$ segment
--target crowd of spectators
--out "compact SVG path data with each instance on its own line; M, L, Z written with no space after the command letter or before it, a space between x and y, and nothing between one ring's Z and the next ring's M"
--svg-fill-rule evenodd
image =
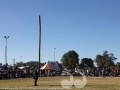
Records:
M98 69L93 68L95 69L86 68L88 69L79 69L75 68L75 71L71 72L71 73L73 76L78 75L80 75L79 71L80 72L81 72L85 74L87 76L94 76L99 77L97 76L107 77L105 76L113 77L120 76L120 69L109 69L111 68L105 69L106 68Z
M120 69L115 69L111 70L110 68L106 70L107 69L101 68L103 69L93 69L89 68L85 69L80 69L77 68L73 69L69 69L59 70L61 69L57 70L41 70L40 72L40 76L61 76L64 71L65 75L65 76L69 76L69 74L73 75L74 76L81 76L80 72L82 72L84 75L94 77L92 76L97 77L101 77L99 76L103 77L110 76L108 77L113 77L120 76ZM32 77L33 75L33 71L35 70L31 70L27 69L28 70L0 70L0 79L4 79L17 78L23 78Z
M0 79L4 79L17 78L24 78L33 77L33 75L34 69L32 70L0 70ZM55 75L59 76L61 76L59 75L63 72L60 70L40 70L40 74L41 78L43 76L57 76Z
M4 79L15 78L21 78L19 77L23 78L28 77L32 77L32 72L29 71L31 70L0 70L0 79Z

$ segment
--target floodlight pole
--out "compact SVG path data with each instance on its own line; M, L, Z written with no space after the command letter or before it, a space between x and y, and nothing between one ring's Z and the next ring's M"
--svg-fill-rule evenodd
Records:
M38 54L39 58L39 61L38 66L39 64L38 73L40 77L40 67L41 69L40 64L40 59L41 51L40 53L41 49L41 19L39 14L39 51L38 49L39 53L39 56Z
M15 69L15 59L13 59L13 72Z
M22 56L20 56L20 62L23 62L21 60Z
M4 37L6 40L5 52L5 64L7 67L7 39L11 36L4 36Z
M54 63L55 61L55 49L57 48L54 48Z

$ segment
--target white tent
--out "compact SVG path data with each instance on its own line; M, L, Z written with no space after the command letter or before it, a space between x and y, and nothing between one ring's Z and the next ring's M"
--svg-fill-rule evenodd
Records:
M45 70L56 69L60 69L58 63L58 62L49 61L40 69Z
M20 69L24 69L26 67L21 66L23 67L17 67Z

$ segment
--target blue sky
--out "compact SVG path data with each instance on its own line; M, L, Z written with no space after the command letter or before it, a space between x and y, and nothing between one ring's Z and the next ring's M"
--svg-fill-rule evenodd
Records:
M10 64L14 63L13 62L12 58L15 58L15 61L18 62L20 61L20 56L22 56L21 61L25 62L30 61L38 60L38 16L41 15L42 29L41 55L42 62L45 62L49 60L54 60L54 58L50 58L54 56L54 48L56 48L55 52L55 60L59 61L60 63L60 60L63 54L64 54L70 50L75 50L79 55L79 59L85 58L85 57L93 59L95 59L96 55L99 54L103 54L103 51L107 50L109 54L110 53L113 53L116 58L117 56L117 58L116 62L120 62L120 40L119 42L120 34L120 0L66 0L1 0L0 3L0 62L4 64L5 62L5 41L4 36L11 36L8 40L8 47L7 62Z

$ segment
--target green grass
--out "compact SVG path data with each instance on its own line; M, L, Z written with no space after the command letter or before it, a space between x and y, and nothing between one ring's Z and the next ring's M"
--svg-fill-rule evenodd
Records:
M0 80L0 90L4 90L6 89L1 89L4 88L9 88L7 89L6 90L80 90L78 89L73 85L71 88L72 89L63 89L61 85L61 81L65 79L68 79L69 81L69 77L65 76L56 76L54 77L39 77L38 81L38 85L40 86L33 86L34 84L34 80L31 78L26 78L10 79ZM87 83L85 87L80 89L81 90L120 90L120 77L108 77L104 78L100 77L87 77ZM79 79L82 80L82 77L79 77L78 76L74 77L75 80Z

